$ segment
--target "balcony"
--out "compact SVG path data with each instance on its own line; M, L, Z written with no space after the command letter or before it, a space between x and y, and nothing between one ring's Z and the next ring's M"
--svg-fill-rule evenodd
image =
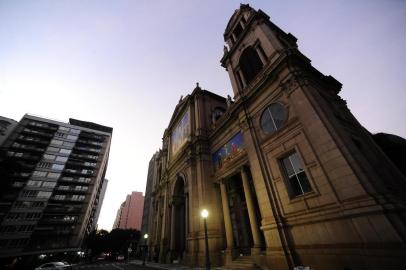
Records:
M97 164L98 163L94 162L75 161L71 159L69 159L67 163L71 168L71 166L76 168L78 167L81 168L95 168Z
M64 171L64 173L74 174L78 175L93 176L94 172L93 170L83 169L78 169L66 168Z
M95 147L100 148L104 145L102 144L104 143L95 141L88 140L79 139L76 143L87 146L91 146Z
M85 132L81 132L80 135L80 139L86 138L100 142L103 142L105 140L105 136L99 135L94 134Z
M81 151L94 154L94 153L98 153L97 154L101 152L101 151L102 150L88 147L83 147L75 145L77 146L74 147L74 151Z
M24 179L28 178L31 174L30 172L14 172L10 174L10 177L19 179Z
M72 192L76 193L80 193L84 194L88 192L88 187L86 186L59 186L55 189L58 191L66 192L70 193ZM81 188L76 188L79 187Z
M48 145L50 141L49 140L45 140L40 138L30 137L32 136L27 136L19 135L21 136L17 137L16 141L19 141L24 143L35 144L44 145Z
M45 151L45 148L43 148L37 147L32 145L22 144L16 142L12 144L10 148L17 149L21 149L27 151L37 152L41 152L41 153Z
M98 155L91 155L81 154L73 152L70 156L70 158L78 160L82 160L97 161L98 159Z
M48 132L36 130L28 128L24 128L21 133L24 134L36 135L39 136L49 138L53 137L54 133L55 132Z
M23 160L30 161L38 161L41 157L41 155L32 155L28 153L25 153L8 151L8 156L13 157L13 159Z
M62 217L57 217L59 218L54 217L52 218L44 218L41 220L41 224L72 224L76 223L76 219L66 219Z
M51 125L44 123L34 122L30 122L26 125L30 127L30 128L39 129L37 128L47 130L54 131L58 130L58 127L53 125Z
M65 213L63 214L68 213L72 214L73 213L77 214L82 213L82 206L78 206L77 204L73 205L69 205L57 203L50 203L46 209L45 211L47 214L54 213L60 213L58 214Z

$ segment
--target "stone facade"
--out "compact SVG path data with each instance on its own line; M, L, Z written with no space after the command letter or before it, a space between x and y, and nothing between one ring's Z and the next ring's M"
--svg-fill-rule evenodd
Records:
M229 74L235 98L223 98L198 86L190 94L180 100L164 133L162 148L156 156L157 169L151 190L152 220L148 223L150 259L165 262L180 261L190 266L205 266L204 227L200 212L204 207L210 212L207 221L211 265L225 265L231 269L248 262L266 269L291 269L295 266L303 265L318 269L398 269L402 256L406 256L405 247L406 228L405 223L405 177L389 160L351 113L339 95L341 84L332 77L324 75L310 65L310 61L298 49L295 36L284 32L270 21L268 16L260 10L256 11L248 5L242 5L231 17L224 34L226 45L221 62Z

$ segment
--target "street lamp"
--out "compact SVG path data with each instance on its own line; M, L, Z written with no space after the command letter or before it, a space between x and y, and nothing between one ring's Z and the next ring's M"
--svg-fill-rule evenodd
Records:
M206 264L206 270L210 270L211 269L210 262L209 252L208 243L207 224L206 220L209 214L207 210L205 209L204 209L201 211L201 215L204 221L204 225L205 239L205 246Z
M145 241L143 253L143 261L142 265L145 266L146 255L147 245L148 234L144 234L144 241Z

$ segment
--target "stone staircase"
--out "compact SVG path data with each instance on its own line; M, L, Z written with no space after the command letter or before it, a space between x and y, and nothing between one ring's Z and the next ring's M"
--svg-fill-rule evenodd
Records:
M237 258L230 263L221 267L214 268L217 270L258 270L263 269L257 265L249 256L242 256Z

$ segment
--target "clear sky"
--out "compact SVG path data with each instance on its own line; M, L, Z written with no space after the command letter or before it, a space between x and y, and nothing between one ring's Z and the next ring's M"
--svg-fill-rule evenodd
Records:
M122 1L30 0L0 0L0 115L19 120L26 112L67 122L69 117L103 124L114 128L107 176L109 183L99 221L99 228L110 229L120 204L131 191L144 191L149 160L160 145L163 132L181 95L190 94L198 81L203 88L224 96L232 93L227 73L220 65L219 61L223 53L223 32L230 17L241 1L153 0ZM385 0L345 1L286 1L246 1L255 8L264 10L278 26L298 37L299 48L322 73L332 75L343 84L342 96L353 113L364 126L372 132L384 131L406 137L406 78L405 74L406 52L406 1Z

